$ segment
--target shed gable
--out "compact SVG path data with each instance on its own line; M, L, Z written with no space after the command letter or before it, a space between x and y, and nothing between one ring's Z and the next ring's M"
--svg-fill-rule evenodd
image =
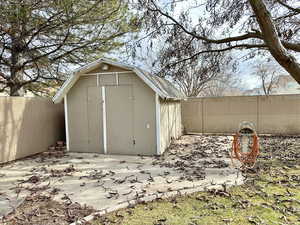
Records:
M100 63L102 64L98 64L97 67L89 71L85 72L85 74L104 73L109 73L120 72L133 71L131 70L130 70L117 66L104 63ZM107 70L103 70L103 66L106 65L108 65Z
M152 76L152 75L136 67L131 66L124 64L116 62L103 58L98 60L73 72L72 74L56 94L53 99L54 102L57 103L61 102L64 97L76 82L80 76L88 74L90 75L100 73L104 76L105 70L108 73L116 73L116 75L123 73L128 73L130 70L134 73L148 86L157 94L162 98L173 99L181 99L185 96L179 91L168 81L162 78L156 76Z

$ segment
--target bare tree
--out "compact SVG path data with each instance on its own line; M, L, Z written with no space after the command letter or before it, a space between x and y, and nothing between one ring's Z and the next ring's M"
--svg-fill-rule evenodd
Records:
M300 52L300 40L299 36L300 26L300 8L296 6L297 1L293 0L214 0L196 1L195 5L182 12L180 16L174 15L173 10L176 5L188 1L178 0L171 0L171 5L166 5L166 1L152 0L139 0L140 9L144 9L145 25L150 30L153 37L163 34L172 37L178 32L183 32L187 34L190 41L196 40L207 47L203 49L200 49L192 56L181 59L180 63L193 57L210 52L213 53L219 53L235 49L244 50L253 50L261 52L269 52L280 65L300 84L300 66L294 54ZM192 28L186 24L191 24L191 11L198 11L199 18Z
M264 63L256 66L255 74L259 79L261 83L261 87L265 95L271 95L279 80L279 76L278 71L274 65L273 66L269 64Z
M220 53L216 52L214 53L208 52L204 54L195 55L198 51L205 48L209 48L196 40L191 40L188 34L179 30L173 34L175 35L162 37L160 41L163 45L157 54L158 56L156 61L154 64L157 70L156 72L159 76L168 78L174 82L182 91L186 96L191 97L198 96L206 86L207 83L215 79L223 72L221 68L227 68L227 65L231 63L232 59L229 53ZM189 21L186 21L186 26L189 26ZM189 60L182 60L187 58Z
M190 97L194 97L198 96L202 93L204 89L207 89L207 84L214 80L219 79L221 73L219 65L226 62L230 60L221 54L207 54L199 56L192 59L183 63L177 63L170 67L164 67L164 59L169 59L163 55L165 54L160 55L161 61L160 61L162 69L159 71L158 75L168 78L176 84L186 96ZM177 60L174 57L173 60Z
M191 97L196 97L200 95L203 91L205 88L207 83L212 80L216 78L217 74L216 70L212 69L212 70L208 69L211 67L210 62L206 65L204 64L208 62L202 62L204 66L198 65L187 65L177 70L173 77L171 76L172 81L177 85L186 96Z
M201 91L201 96L210 96L214 97L230 95L241 95L240 86L241 86L240 81L236 74L228 72L229 73L222 73L218 74L215 78L205 84L205 88L204 86L202 93Z

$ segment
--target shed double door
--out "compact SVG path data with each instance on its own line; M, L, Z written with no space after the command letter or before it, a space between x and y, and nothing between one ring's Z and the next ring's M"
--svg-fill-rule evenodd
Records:
M100 87L88 87L87 92L87 103L87 112L88 130L88 142L87 140L88 146L88 152L103 153L104 153L104 149L103 128L103 118L102 114L103 110L103 98L102 94L101 89Z
M106 116L107 138L107 154L132 154L134 145L133 128L133 91L131 85L123 85L119 86L105 86L106 104Z
M89 97L97 99L98 103L91 101L88 107L88 111L92 110L93 112L88 112L89 130L89 149L93 152L112 154L132 154L134 146L134 137L133 133L134 121L133 109L134 105L133 96L133 90L131 85L121 85L117 86L93 87L89 92ZM90 104L96 103L93 105Z

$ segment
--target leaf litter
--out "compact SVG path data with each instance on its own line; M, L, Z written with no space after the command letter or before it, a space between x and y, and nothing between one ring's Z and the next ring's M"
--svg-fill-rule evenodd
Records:
M135 225L136 224L170 224L174 225L189 224L258 224L300 224L300 136L260 136L261 153L254 168L242 170L245 180L245 185L228 188L224 185L222 190L211 189L205 192L172 198L165 200L157 200L150 203L138 205L131 209L122 210L103 216L92 223L96 225L121 224ZM195 179L201 179L201 173L194 174L194 170L200 170L206 166L206 161L202 159L209 157L214 159L208 161L212 162L213 166L219 166L224 168L229 165L221 163L217 161L218 157L229 156L229 151L221 146L220 143L230 146L232 140L231 137L221 136L185 136L192 144L184 143L171 145L169 150L155 162L185 172L186 176L191 176Z

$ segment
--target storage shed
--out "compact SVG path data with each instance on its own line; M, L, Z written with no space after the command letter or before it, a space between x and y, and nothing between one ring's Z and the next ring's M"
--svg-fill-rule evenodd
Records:
M150 74L136 67L113 61L105 58L102 58L73 72L54 97L53 100L56 104L64 100L67 150L75 152L88 152L108 154L143 155L147 155L162 154L169 145L172 138L176 138L180 137L182 133L181 116L181 105L180 100L185 96L168 81L162 78Z

